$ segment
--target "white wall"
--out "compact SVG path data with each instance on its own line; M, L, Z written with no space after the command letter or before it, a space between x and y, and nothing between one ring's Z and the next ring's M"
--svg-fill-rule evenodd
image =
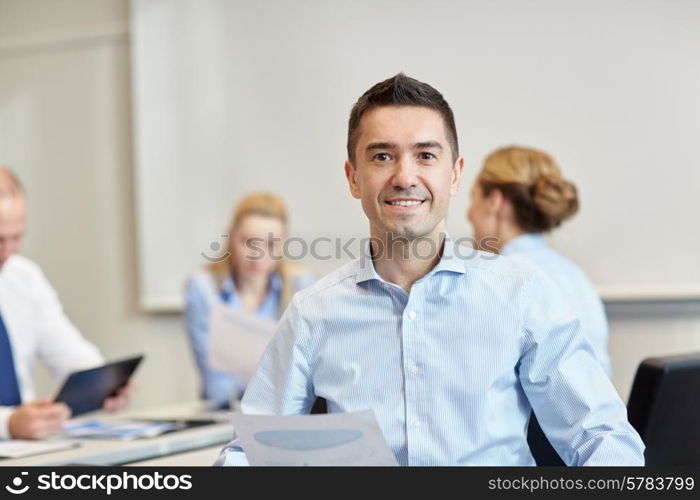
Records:
M464 219L470 185L483 157L496 147L511 143L533 145L553 154L579 189L581 208L574 219L551 235L552 244L584 268L605 299L700 298L700 266L694 265L700 250L700 232L687 231L696 221L700 165L696 153L700 127L700 30L700 2L687 0L589 0L581 3L552 0L438 0L429 6L421 0L269 0L254 2L219 0L132 0L132 54L140 276L140 292L144 307L181 307L180 287L188 269L200 265L211 242L218 241L234 199L261 187L282 194L291 208L291 235L309 242L321 237L346 241L366 234L366 219L348 192L341 166L345 159L346 124L350 106L370 84L401 71L432 84L442 91L454 111L465 168L461 189L452 201L446 227L455 239L471 233ZM315 258L307 253L306 264L327 273L346 258ZM173 217L181 223L177 232L169 227ZM170 190L161 189L164 177L168 177Z
M11 165L22 177L30 197L29 231L24 253L39 262L59 292L69 314L85 334L110 358L137 352L147 352L147 360L139 373L140 390L134 401L136 407L191 399L196 393L197 382L178 315L148 315L137 311L137 271L135 229L127 1L121 0L0 0L0 162ZM645 356L700 350L700 303L691 302L684 304L615 305L611 310L611 352L615 373L615 384L626 399L637 363ZM49 395L57 383L40 373L40 392ZM168 189L168 179L163 179L163 189Z
M677 354L700 351L700 304L697 300L689 302L620 304L609 305L607 309L610 322L610 335L609 348L614 372L613 381L623 398L627 398L639 361L647 357Z

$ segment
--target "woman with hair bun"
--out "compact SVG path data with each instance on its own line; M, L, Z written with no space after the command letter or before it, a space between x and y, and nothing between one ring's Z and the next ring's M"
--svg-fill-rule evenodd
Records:
M478 248L526 261L543 271L570 299L581 321L581 329L592 345L599 361L607 374L611 377L611 363L607 352L608 326L603 305L592 284L579 267L553 249L544 241L542 234L554 229L577 212L579 204L576 187L564 178L555 160L547 153L529 148L513 146L498 150L488 155L471 191L471 204L466 215L473 226Z
M597 359L607 374L611 377L611 363L607 352L608 326L603 305L592 284L578 266L550 247L543 239L542 233L550 231L575 214L579 205L576 187L562 177L560 169L555 160L547 153L529 148L513 146L497 150L488 156L471 190L471 202L467 215L474 229L474 235L479 249L494 252L527 262L543 271L568 298L581 322L581 330L592 346ZM564 466L563 462L540 427L537 417L533 414L529 422L527 442L538 466Z

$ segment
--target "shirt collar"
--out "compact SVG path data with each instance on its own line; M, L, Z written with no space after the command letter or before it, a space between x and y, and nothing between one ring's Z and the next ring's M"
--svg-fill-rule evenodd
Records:
M222 297L226 297L226 302L228 297L235 297L236 295L235 281L232 274L229 274L223 281L220 290ZM280 293L282 287L282 279L279 273L277 272L271 274L268 292Z
M540 248L547 245L540 233L525 233L511 240L503 246L500 253L504 255Z
M442 254L440 260L437 264L428 274L428 275L440 272L450 272L464 274L465 270L464 263L456 250L457 245L446 232L444 240ZM384 281L376 272L372 258L370 248L370 242L364 247L360 257L357 262L357 270L355 280L356 284L367 281L373 280Z

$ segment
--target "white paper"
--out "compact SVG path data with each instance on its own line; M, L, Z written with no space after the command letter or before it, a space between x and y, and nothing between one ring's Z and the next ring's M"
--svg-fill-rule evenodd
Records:
M11 440L0 440L0 458L18 458L56 451L74 448L80 446L79 442L62 440L42 441L13 439Z
M231 419L232 423L250 464L256 466L396 466L397 462L380 429L372 410L358 412L308 415L291 415L283 416L232 414Z
M263 318L258 317L240 310L229 307L223 304L214 304L211 309L210 316L210 336L209 361L214 368L235 375L243 382L247 384L254 373L260 359L276 328L276 322Z
M67 423L62 429L62 435L77 438L130 440L142 438L156 437L166 432L184 428L184 424L171 421L148 421L126 420L105 420L94 419L90 420L78 420Z

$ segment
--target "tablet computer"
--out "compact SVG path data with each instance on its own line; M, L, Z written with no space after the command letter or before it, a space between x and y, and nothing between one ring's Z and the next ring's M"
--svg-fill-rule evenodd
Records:
M100 409L105 399L116 394L117 390L125 385L142 360L143 354L130 358L113 362L97 367L72 373L66 380L55 399L56 402L62 402L69 406L74 416Z

